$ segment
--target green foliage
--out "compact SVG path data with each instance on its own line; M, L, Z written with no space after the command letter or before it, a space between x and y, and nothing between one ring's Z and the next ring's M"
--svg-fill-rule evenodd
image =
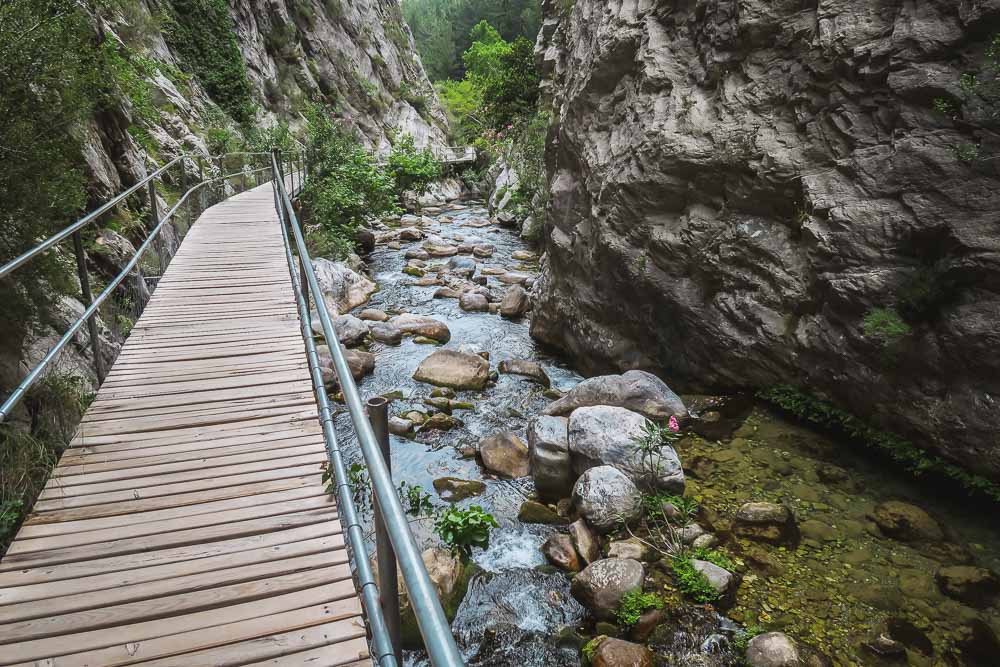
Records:
M84 177L85 166L76 127L92 115L105 84L98 43L85 11L75 0L10 0L0 3L0 162L0 263L5 263L70 222L83 208L88 200ZM70 260L59 253L48 252L17 270L14 280L0 281L0 297L5 313L0 320L0 340L16 349L32 321L48 319L54 299L75 289L69 276L76 272Z
M301 200L308 214L307 222L310 241L317 253L344 257L352 251L357 228L368 219L397 212L395 182L392 174L380 168L350 131L334 123L326 111L319 107L313 107L308 111L307 158L309 166L309 175L302 193Z
M680 435L666 426L661 426L651 421L646 421L643 434L635 440L645 481L649 484L660 475L664 449L672 446L679 439Z
M481 112L482 98L478 90L470 80L464 79L460 81L449 80L437 82L436 89L440 100L443 105L451 127L456 140L463 144L471 144L484 129L484 123Z
M432 120L430 116L430 102L428 96L419 90L412 84L404 81L401 85L399 91L399 97L413 107L423 119L429 122Z
M915 446L902 438L875 428L847 412L789 385L778 385L758 392L758 396L807 421L845 434L861 442L880 450L913 474L934 473L953 480L970 492L983 495L1000 503L1000 486L981 475L975 474Z
M581 652L582 656L589 662L593 661L597 648L602 641L607 638L606 635L600 635L595 637L589 641L582 647Z
M690 558L710 562L720 567L729 571L734 571L737 565L724 553L716 549L701 547L690 551Z
M275 149L285 152L297 151L298 146L287 122L280 121L271 127L254 127L247 132L246 141L246 148L252 152L269 152Z
M412 191L419 195L425 192L430 184L441 177L442 171L442 166L429 149L418 150L415 146L413 136L405 135L394 144L387 163L387 169L394 179L397 196L401 196L403 192Z
M490 530L499 526L492 515L486 512L480 506L474 505L467 508L448 507L438 514L435 520L435 529L445 544L449 546L454 554L461 555L463 559L470 559L473 547L487 548L489 544Z
M250 124L256 115L251 86L236 38L236 32L226 0L170 0L163 24L163 33L169 45L180 55L184 67L199 80L210 97L239 124Z
M482 21L472 31L473 43L463 56L466 69L466 77L479 92L483 102L483 113L486 124L497 130L511 129L514 122L524 115L534 110L538 97L538 86L540 78L534 64L533 45L521 36L512 43L504 40L492 26Z
M0 425L0 548L8 542L45 483L61 452L72 436L77 424L94 397L88 384L82 377L64 373L55 373L45 377L30 389L22 404L27 411L29 424L26 430L10 424Z
M756 624L750 624L735 635L732 644L734 652L737 656L743 656L746 652L750 641L755 637L768 632L765 628Z
M896 345L903 339L911 335L912 329L902 318L894 308L876 308L869 311L863 319L863 331L865 336L877 342L883 347L891 347Z
M953 150L957 159L966 163L972 163L980 158L980 148L978 145L967 143L962 143L955 146Z
M615 613L616 618L620 625L627 628L636 624L643 613L651 609L662 609L664 605L663 600L658 596L652 593L645 593L637 589L628 592L622 599Z
M947 266L942 262L921 266L911 274L896 293L899 309L904 318L911 322L929 321L935 319L944 307L956 297L957 287L953 279L947 275Z
M652 515L663 515L664 520L684 526L692 522L699 509L699 502L692 498L659 492L654 494L643 494L642 499L645 512ZM679 513L676 518L667 518L663 513L663 503L669 503L675 507Z
M401 500L407 513L416 516L431 516L433 513L433 507L430 501L430 494L424 492L420 485L411 485L404 481L400 481L398 491Z
M534 43L541 23L540 0L507 0L500 2L493 0L403 0L403 14L413 33L414 40L425 68L432 80L461 79L464 73L462 55L471 46L473 39L470 34L474 26L482 21L486 21L497 29L498 34L507 40L514 40L521 36Z
M670 568L677 586L681 591L697 602L707 603L716 601L720 597L718 593L703 574L695 569L691 557L686 555L673 557L670 563Z

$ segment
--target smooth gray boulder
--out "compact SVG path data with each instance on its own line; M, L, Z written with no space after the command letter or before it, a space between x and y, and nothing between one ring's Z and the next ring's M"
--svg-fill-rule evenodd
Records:
M364 341L369 333L369 325L364 321L352 315L340 315L334 319L333 324L338 340L345 346L349 347L357 345Z
M573 502L578 511L595 530L604 533L611 531L623 523L631 523L638 519L642 511L642 499L638 488L623 472L611 466L601 466L588 469L575 482L572 493Z
M683 494L685 480L680 461L674 449L668 445L663 445L651 454L643 453L639 441L647 436L647 420L642 415L620 407L599 405L578 408L570 415L568 432L570 453L575 473L580 474L590 468L601 465L611 465L625 473L640 487L665 491L677 494Z
M498 365L498 371L502 374L511 374L523 376L545 387L551 386L551 381L544 369L540 364L534 361L521 359L514 359L512 360L503 360Z
M325 303L332 316L340 313L344 313L367 302L371 295L378 289L375 283L340 262L335 262L322 258L315 258L312 262L314 271Z
M389 345L395 346L401 343L403 336L403 332L397 328L386 322L376 322L370 328L371 337L376 341Z
M489 363L478 355L447 349L442 349L436 351L427 357L420 363L413 376L416 380L440 386L456 389L469 389L480 390L484 388L489 379Z
M600 405L624 407L653 420L664 420L672 415L685 416L688 412L683 402L664 382L654 375L641 370L632 370L620 375L608 375L589 378L579 383L564 396L546 407L543 413L554 415L566 415L581 407Z
M612 619L624 596L632 591L641 589L645 575L644 566L634 559L609 558L592 562L574 578L571 585L571 594L599 620L608 620Z
M447 343L450 339L450 331L446 324L432 317L407 313L404 313L393 317L389 320L390 324L406 334L429 338L441 343Z
M568 419L561 417L540 415L533 418L528 424L527 433L531 473L538 495L545 499L556 500L566 497L572 492L573 483L576 477L573 473L569 452L568 437Z

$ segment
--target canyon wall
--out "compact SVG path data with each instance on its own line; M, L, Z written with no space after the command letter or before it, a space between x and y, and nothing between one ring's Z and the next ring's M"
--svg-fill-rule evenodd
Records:
M1000 3L996 0L548 0L536 50L553 119L546 152L550 200L544 232L545 268L536 288L532 335L570 353L590 371L630 368L656 369L676 388L707 391L792 384L977 472L1000 480L1000 174L997 91L990 58L999 61Z

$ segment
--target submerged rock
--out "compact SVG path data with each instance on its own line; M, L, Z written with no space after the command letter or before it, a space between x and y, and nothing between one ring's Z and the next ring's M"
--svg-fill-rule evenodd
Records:
M562 573L548 573L526 569L512 569L496 573L484 573L473 578L452 625L453 630L468 667L525 667L529 665L543 665L547 667L579 667L579 651L573 647L563 647L558 640L560 630L565 627L575 627L584 617L584 608L570 595L568 582Z
M528 446L513 432L503 432L491 436L480 441L478 449L480 455L486 468L493 472L509 478L519 478L529 475Z
M468 480L452 477L444 477L433 480L433 486L442 499L451 502L456 502L482 494L485 490L486 486L483 482L475 480Z
M733 529L736 534L752 540L780 544L794 543L798 536L798 532L793 514L786 506L767 502L749 502L741 506L737 513L734 524Z
M745 658L749 667L829 667L830 661L823 655L808 647L797 642L786 634L779 632L770 632L753 637L748 644Z
M900 501L891 500L879 504L870 515L884 535L903 541L912 542L937 542L944 539L944 534L939 524L924 510L914 505Z
M555 500L566 497L571 493L575 476L572 470L569 452L568 433L568 422L567 418L541 415L533 418L528 425L527 434L531 474L537 491L541 498Z
M447 343L450 339L450 331L446 324L436 319L427 316L405 313L393 317L389 320L390 324L406 334L425 337L441 343Z
M621 407L598 405L578 408L570 415L568 432L569 448L574 470L578 474L597 465L612 465L628 475L634 482L645 488L654 488L672 493L683 494L685 480L680 461L674 449L668 445L661 446L652 458L641 450L640 441L646 436L647 419L641 415Z
M540 364L534 361L522 359L512 359L499 362L498 369L501 374L512 374L524 376L545 387L551 386L551 381L547 374Z
M545 407L544 413L552 415L566 415L581 407L600 405L623 407L651 419L662 420L672 415L683 416L687 414L687 410L682 400L659 378L644 371L632 370L620 375L609 375L590 378L579 383L562 398Z
M641 495L637 487L626 475L616 468L609 466L601 466L588 469L575 483L572 494L574 504L579 512L593 528L601 532L607 532L615 528L622 522L631 523L640 516L642 509Z
M641 563L632 559L608 558L591 563L572 580L571 591L573 596L591 612L599 621L612 619L623 597L628 593L635 590L641 590L645 575L645 570Z

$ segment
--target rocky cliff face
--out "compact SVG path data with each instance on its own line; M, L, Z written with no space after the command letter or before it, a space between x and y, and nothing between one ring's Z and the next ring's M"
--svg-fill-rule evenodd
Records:
M572 352L592 369L656 368L675 384L708 389L794 384L969 467L1000 480L1000 332L1000 159L996 121L982 99L960 88L962 73L982 71L988 44L1000 27L998 0L576 0L574 4L549 0L537 49L554 118L546 154L551 198L545 231L546 269L537 287L533 335Z
M228 0L229 12L251 87L252 102L260 108L256 124L269 127L281 119L296 127L304 123L302 113L311 101L336 107L343 120L355 126L373 150L388 151L392 135L411 134L419 146L440 146L446 144L447 121L420 62L397 0ZM220 123L215 102L197 75L181 82L160 72L150 79L159 120L142 124L156 146L141 145L125 130L138 122L130 100L123 99L121 107L104 112L86 130L86 156L92 172L95 198L109 195L144 175L152 164L174 158L181 151L207 154L206 130ZM166 36L171 9L182 14L189 3L172 0L129 0L121 8L97 19L100 31L154 61L187 72L191 69Z

